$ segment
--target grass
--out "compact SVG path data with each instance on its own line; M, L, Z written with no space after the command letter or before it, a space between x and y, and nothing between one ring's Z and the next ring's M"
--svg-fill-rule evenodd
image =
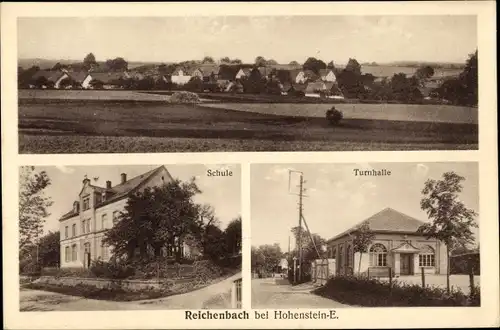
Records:
M260 113L255 111L267 112L266 104L252 105L249 111L242 108L238 110L214 108L192 105L176 105L156 102L80 101L68 101L62 102L37 100L19 103L19 153L122 153L177 152L242 151L315 151L360 150L412 150L477 149L477 124L453 124L430 121L425 122L392 120L375 120L355 118L345 118L338 127L330 127L324 118L300 116L300 111L310 112L310 105L289 105L288 109L300 109L287 115L282 108L277 108L282 112Z

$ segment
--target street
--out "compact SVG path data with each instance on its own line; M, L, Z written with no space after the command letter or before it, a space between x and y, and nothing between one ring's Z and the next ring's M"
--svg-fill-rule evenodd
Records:
M347 307L349 306L311 293L314 288L310 283L303 284L292 287L286 279L269 278L263 279L252 279L252 308L273 308L277 309L286 308L330 308Z
M216 283L200 289L183 294L175 295L163 298L147 300L126 302L120 302L105 300L90 299L45 291L25 289L21 288L20 295L20 311L81 311L122 310L142 310L146 309L155 310L162 309L166 310L173 309L213 309L222 308L227 309L231 308L230 293L232 282L238 278L242 278L240 273Z

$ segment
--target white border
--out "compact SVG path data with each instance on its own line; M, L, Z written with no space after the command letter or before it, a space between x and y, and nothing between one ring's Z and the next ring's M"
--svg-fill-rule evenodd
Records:
M12 329L64 329L201 328L292 328L309 327L313 328L456 327L499 326L498 221L498 188L497 158L496 123L497 110L496 99L496 14L494 2L471 1L440 2L359 3L170 3L1 3L2 95L2 163L4 304L5 326ZM243 285L243 307L252 314L250 303L251 289L249 285L250 225L249 191L250 187L249 163L382 162L479 161L480 202L481 226L480 230L481 260L482 307L478 308L358 308L338 309L339 319L335 321L295 320L185 321L183 311L117 311L83 312L19 312L19 300L17 264L17 237L17 166L25 164L42 165L71 165L112 164L118 162L122 164L191 163L242 163L242 211L244 236ZM38 16L45 17L68 16L136 16L281 15L319 15L333 15L478 15L479 81L479 151L334 152L224 153L147 154L138 154L38 155L18 155L17 124L17 85L16 81L17 55L17 17Z

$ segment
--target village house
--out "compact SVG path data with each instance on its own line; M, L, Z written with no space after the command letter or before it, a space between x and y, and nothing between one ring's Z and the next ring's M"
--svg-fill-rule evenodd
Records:
M92 72L88 74L90 75L90 80L88 84L88 88L101 89L99 88L106 89L117 89L122 88L121 83L123 80L131 78L128 72Z
M34 87L47 88L51 88L60 89L60 83L64 80L69 78L68 72L57 70L58 71L44 70L40 70L35 73L32 77L30 85Z
M60 264L62 268L69 267L89 267L92 260L99 260L108 261L112 254L111 248L102 243L105 233L119 221L120 214L124 211L129 196L148 187L154 187L170 182L174 179L164 165L128 180L126 173L121 173L121 182L115 185L110 181L106 181L106 187L101 187L92 184L88 178L83 179L83 185L77 198L73 203L72 209L59 219L61 236L60 243ZM187 244L183 244L182 255L186 257L190 255L192 251ZM173 256L174 252L173 248L165 248L166 257Z
M193 70L191 70L179 67L175 69L173 73L171 75L171 79L172 83L179 85L183 85L190 81L193 76ZM198 70L196 73L197 75L201 75L202 77L202 73Z
M212 64L203 64L198 67L198 69L202 74L202 80L205 82L215 83L218 79L220 69L218 65Z
M370 274L370 276L388 276L390 268L394 276L400 276L420 274L422 267L427 274L446 274L447 268L447 257L445 244L435 239L427 239L417 232L418 228L425 223L390 208L387 208L327 241L329 258L336 260L335 274L350 274L355 273ZM357 227L366 221L375 235L369 247L368 252L361 255L361 265L359 268L360 252L353 253L353 233Z
M298 69L296 70L291 70L290 72L291 80L293 83L300 84L304 84L309 81L314 81L318 79L318 75L311 70L304 70Z
M252 70L251 68L240 68L235 77L236 80L241 79L245 77L249 77Z
M333 70L329 69L320 69L319 71L319 75L322 81L331 82L335 82L337 81L336 76Z

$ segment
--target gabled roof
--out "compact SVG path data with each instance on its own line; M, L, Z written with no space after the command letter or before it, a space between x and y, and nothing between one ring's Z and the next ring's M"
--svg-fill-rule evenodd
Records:
M80 72L69 72L68 75L76 82L81 84L85 79L88 75L88 73L83 71L78 71Z
M42 77L46 78L47 80L55 83L58 80L66 73L61 71L39 70L41 71L37 71L32 77L33 80L36 80Z
M317 82L312 82L308 83L305 91L308 93L313 93L317 91L326 91L327 89L327 88L324 82L319 81Z
M93 80L97 80L102 82L103 83L111 83L116 82L121 79L123 79L127 77L125 72L91 72L90 75L91 76Z
M214 64L206 64L204 65L200 65L198 68L202 73L204 77L210 76L212 74L218 74L219 72L219 66Z
M328 69L320 69L319 72L319 74L322 78L327 76L329 73L333 71L334 70Z
M100 207L116 201L128 196L134 193L149 179L153 176L158 173L163 169L167 170L164 165L161 166L137 176L130 179L125 182L112 187L109 189L93 185L88 185L101 193L109 193L110 197L95 207ZM73 211L68 212L61 217L60 220L61 221L79 214ZM169 173L170 179L172 178Z
M391 208L386 208L381 211L364 220L332 238L328 241L332 241L343 236L344 236L353 231L366 221L369 225L371 230L375 232L407 233L416 233L419 227L424 224L424 222L402 213Z

